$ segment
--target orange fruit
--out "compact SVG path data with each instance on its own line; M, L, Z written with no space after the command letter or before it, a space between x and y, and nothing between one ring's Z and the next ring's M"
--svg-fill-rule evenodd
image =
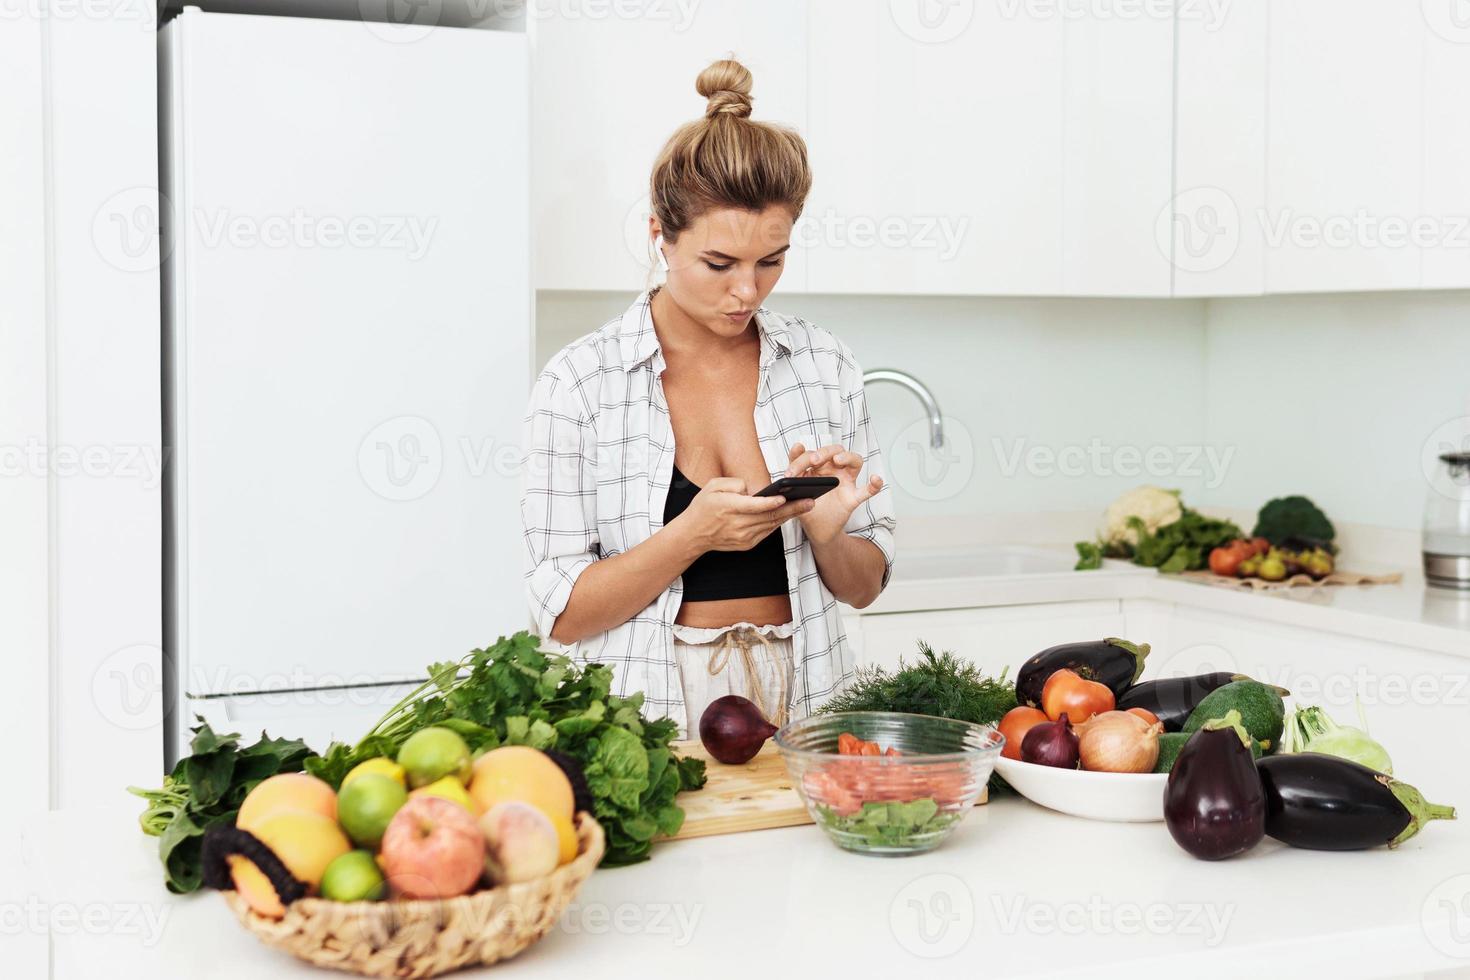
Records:
M480 812L487 813L500 802L521 801L536 807L555 823L558 819L570 823L573 814L574 798L571 783L557 764L547 755L536 749L525 746L503 746L484 754L475 762L469 792Z

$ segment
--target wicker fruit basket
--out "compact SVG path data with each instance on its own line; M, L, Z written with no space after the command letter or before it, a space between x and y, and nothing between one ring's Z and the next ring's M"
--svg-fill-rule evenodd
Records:
M235 891L221 893L242 924L265 943L315 965L376 977L428 978L470 966L489 965L522 952L548 932L604 855L605 839L601 825L587 813L578 814L579 856L543 878L479 891L469 895L443 900L397 900L346 903L306 897L290 904L281 920L270 919L254 913Z

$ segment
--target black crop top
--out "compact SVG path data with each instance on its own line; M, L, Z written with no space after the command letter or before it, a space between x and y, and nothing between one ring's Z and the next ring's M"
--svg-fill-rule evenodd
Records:
M692 601L754 597L788 594L788 583L781 530L779 526L748 551L706 551L683 571L683 598ZM664 512L664 521L666 525L686 509L700 488L687 479L675 464Z

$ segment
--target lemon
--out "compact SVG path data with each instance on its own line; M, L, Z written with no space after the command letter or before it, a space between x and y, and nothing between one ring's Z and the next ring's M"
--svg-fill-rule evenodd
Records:
M403 767L388 757L376 757L358 764L342 779L341 787L345 788L349 783L360 775L369 774L377 774L387 776L396 780L400 786L406 786L406 775Z
M475 805L468 791L459 779L452 775L443 777L434 782L411 791L408 797L432 796L448 800L461 806L473 815L477 813Z

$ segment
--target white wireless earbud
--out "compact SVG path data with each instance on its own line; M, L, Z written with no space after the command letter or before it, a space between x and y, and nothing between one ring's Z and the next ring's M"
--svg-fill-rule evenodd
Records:
M664 238L660 233L655 240L655 247L657 254L657 261L659 269L664 272L669 272L669 264L664 249Z

